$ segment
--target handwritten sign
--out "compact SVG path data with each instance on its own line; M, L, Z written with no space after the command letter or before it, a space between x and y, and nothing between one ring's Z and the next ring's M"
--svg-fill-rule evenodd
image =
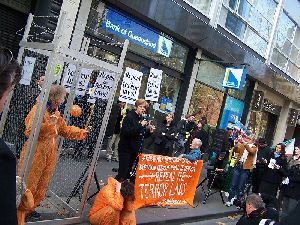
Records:
M147 84L147 87L145 96L145 100L149 100L152 101L157 102L159 97L161 80L162 80L162 74L163 72L164 71L152 68L151 68Z
M84 68L82 68L81 73L76 90L76 95L79 95L84 96L86 92L89 80L90 80L90 77L93 70Z
M130 104L134 104L138 97L142 79L143 73L133 69L127 67L124 74L123 80L121 86L120 94L119 99L121 102L125 102Z
M183 158L170 157L150 154L140 154L138 166L136 173L135 188L135 195L136 199L135 203L135 207L138 208L149 205L155 205L164 206L168 205L173 206L184 205L188 204L193 206L194 197L200 174L202 169L203 161L199 160L193 163Z
M25 56L24 62L22 70L22 79L20 80L20 84L29 85L30 85L31 79L33 73L34 67L36 60L36 58L32 57Z
M87 86L90 79L91 74L93 70L84 68L82 68L80 77L79 78L79 79L76 90L76 95L80 95L83 96L85 95ZM66 70L65 71L63 85L65 88L66 92L70 93L70 89L72 86L76 69L76 66L73 64L68 64L68 66Z
M105 100L107 100L108 99L113 87L115 79L115 73L113 73L105 71L100 71L100 72L95 83L91 97L95 98L99 98Z
M64 86L67 93L70 93L70 89L72 86L73 81L74 79L74 75L76 70L76 66L73 64L68 64L68 66L64 73L64 77L63 86Z

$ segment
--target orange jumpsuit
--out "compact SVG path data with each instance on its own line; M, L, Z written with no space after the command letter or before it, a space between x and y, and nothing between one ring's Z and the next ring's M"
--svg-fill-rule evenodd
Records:
M117 180L109 176L108 180L108 184L102 188L98 194L97 194L94 202L89 214L89 220L92 225L117 225L119 224L120 214L123 207L123 202L124 200L120 192L116 192L116 186Z
M134 205L134 201L125 200L124 205L124 206L121 212L119 224L122 225L136 225L135 209Z
M60 135L67 139L80 140L84 139L86 136L85 130L74 126L68 126L61 116L59 111L54 112L58 119L56 126L49 123L51 114L46 110L43 118L35 152L26 183L27 187L31 192L33 196L34 200L34 205L33 209L37 207L45 197L48 186L56 165L57 149L57 140L59 135ZM29 137L34 117L37 108L36 104L32 109L27 116L25 120L25 127L26 125L25 135ZM21 153L20 160L18 167L18 174L20 172L24 158L25 151L28 143L28 140L24 145Z

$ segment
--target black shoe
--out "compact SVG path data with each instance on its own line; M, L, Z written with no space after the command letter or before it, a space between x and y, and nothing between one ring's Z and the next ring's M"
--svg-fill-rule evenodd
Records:
M27 217L34 219L40 219L41 218L41 214L35 211L32 212L27 215Z
M119 170L119 168L114 168L113 167L112 172L118 172Z

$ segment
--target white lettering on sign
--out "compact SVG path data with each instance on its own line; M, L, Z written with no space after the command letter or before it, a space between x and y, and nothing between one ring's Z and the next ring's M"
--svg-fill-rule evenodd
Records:
M162 74L163 72L164 71L152 68L151 67L150 73L148 78L147 87L145 95L145 100L148 100L156 102L158 101L160 91L160 87L162 78Z
M105 71L100 71L96 81L93 89L93 93L90 95L95 98L99 98L103 100L107 100L109 97L113 87L115 79L115 73L113 73Z
M31 79L33 73L34 67L36 60L36 58L32 57L25 56L24 62L22 70L22 79L20 80L20 84L29 85L30 85Z
M123 81L122 81L120 93L119 100L123 102L129 103L134 105L136 100L137 100L139 93L139 91L141 84L143 73L133 69L127 67L124 74Z

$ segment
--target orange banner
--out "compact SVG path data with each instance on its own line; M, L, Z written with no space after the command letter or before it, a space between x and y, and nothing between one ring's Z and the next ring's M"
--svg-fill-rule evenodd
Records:
M154 205L163 206L167 205L172 206L184 205L188 204L193 206L194 197L200 174L202 169L203 161L199 160L193 163L186 159L182 158L171 157L149 154L140 154L138 166L136 173L135 188L135 196L136 200L135 203L136 209L145 206Z

